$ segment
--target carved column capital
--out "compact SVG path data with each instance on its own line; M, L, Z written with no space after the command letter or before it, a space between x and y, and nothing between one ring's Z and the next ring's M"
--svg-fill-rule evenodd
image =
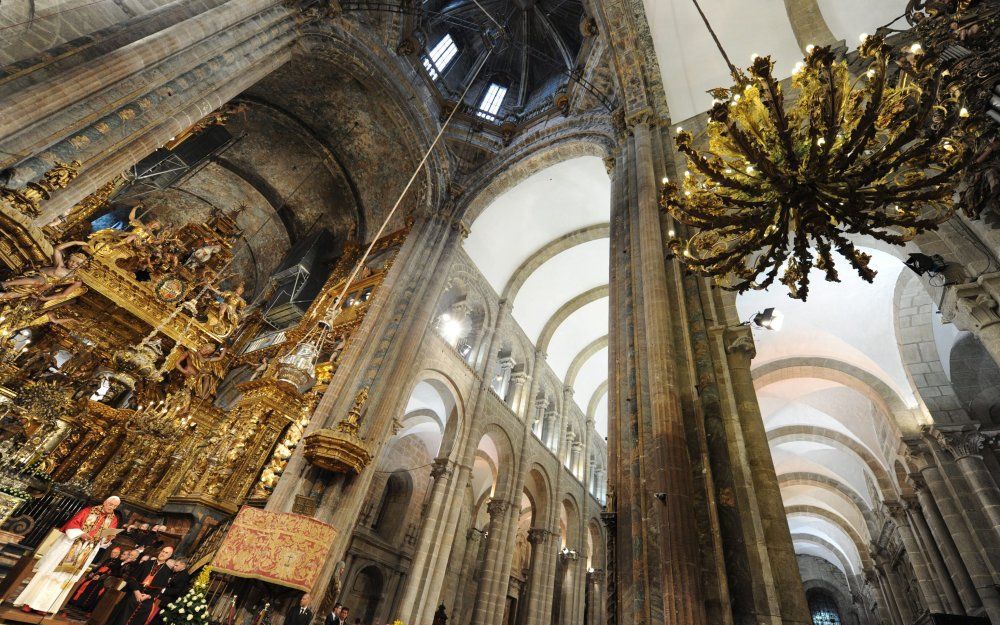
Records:
M756 356L756 349L750 326L744 325L725 328L724 337L724 341L725 349L727 354L733 354L740 353L751 359Z
M530 544L535 545L540 545L544 543L552 533L552 532L547 529L541 528L530 528L528 531L527 539Z
M961 330L976 332L1000 322L1000 273L982 275L974 282L950 286L946 292L941 306L942 320L955 324Z
M505 500L497 498L492 498L487 505L487 511L491 517L504 514L510 506L509 502Z
M913 473L908 476L906 480L909 486L917 493L926 492L927 487L926 482L919 473Z
M904 503L900 501L885 501L884 503L887 510L892 519L898 524L907 522L906 513L906 507Z
M918 437L908 437L903 439L906 448L903 453L905 460L914 468L919 471L933 465L934 461L926 442L922 439Z
M444 458L440 458L435 460L431 469L431 477L436 480L441 477L445 477L450 476L453 472L453 470L448 459Z
M987 440L986 436L978 430L978 426L971 426L958 429L946 428L933 428L928 432L938 443L944 449L956 460L967 457L974 456L978 457Z

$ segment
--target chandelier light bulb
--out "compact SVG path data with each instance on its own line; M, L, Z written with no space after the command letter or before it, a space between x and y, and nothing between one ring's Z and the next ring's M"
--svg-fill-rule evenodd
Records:
M817 47L813 44L808 44L805 48L807 54L811 54L815 49Z
M870 35L867 33L862 32L859 36L859 43L863 43L867 40Z
M920 54L923 52L921 44L919 42L912 44L910 47L910 52L913 54Z
M968 118L970 114L967 108L966 107L962 107L959 112L959 117L964 118ZM1 318L0 318L1 321L3 319Z

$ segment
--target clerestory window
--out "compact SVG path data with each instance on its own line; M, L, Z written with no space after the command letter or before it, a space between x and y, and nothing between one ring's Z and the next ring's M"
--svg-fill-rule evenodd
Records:
M433 47L429 53L423 56L423 65L432 79L436 80L445 70L450 63L456 56L458 51L457 46L450 34L446 33L438 43Z
M482 117L496 123L497 119L496 115L507 93L508 88L495 83L491 83L479 105L480 110L477 114Z

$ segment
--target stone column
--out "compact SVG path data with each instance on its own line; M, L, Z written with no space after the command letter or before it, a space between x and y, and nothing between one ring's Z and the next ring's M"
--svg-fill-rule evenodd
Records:
M878 592L881 599L881 604L885 606L885 611L888 615L893 625L909 625L909 623L903 621L893 595L889 590L887 581L883 572L878 565L874 570L865 570L866 579Z
M939 547L949 576L957 591L965 614L974 614L982 609L982 604L959 552L939 511L922 475L911 475L910 479L917 494L921 509L932 536L933 543Z
M611 467L616 467L608 510L617 514L618 536L616 583L623 591L616 608L622 624L653 623L660 625L707 625L706 607L701 586L701 565L693 475L677 372L686 357L677 353L673 315L678 306L674 285L675 267L668 276L658 202L658 181L666 164L655 160L653 141L659 140L656 119L650 110L636 112L625 123L632 135L623 136L621 151L616 155L612 177L610 323L610 352L618 355L611 366L609 405Z
M583 441L577 440L571 444L570 461L570 470L572 474L585 484L585 477L580 468L582 463L582 452L584 445Z
M923 547L923 553L926 557L928 573L934 584L939 589L942 602L942 612L953 614L964 614L964 610L951 576L928 526L919 502L915 500L908 500L904 505L912 527L914 527Z
M750 327L729 325L720 332L716 328L714 334L720 335L727 359L732 396L736 406L739 435L733 435L738 440L742 437L743 449L736 453L735 463L741 463L740 455L744 454L749 467L753 494L760 527L753 530L764 537L767 567L750 566L774 596L785 623L808 623L810 618L779 485L751 373L751 362L756 352ZM770 580L762 569L768 569Z
M543 399L539 402L548 406L544 411L542 419L543 424L542 431L542 441L550 450L554 451L558 449L558 438L559 434L557 430L558 420L558 416L553 407L547 405L546 400Z
M548 617L551 612L551 602L546 603L549 589L554 582L552 578L553 568L551 564L555 558L553 546L555 541L551 532L543 528L530 528L527 539L532 546L532 556L531 569L527 599L527 605L525 625L549 625Z
M994 533L992 538L982 537L984 542L1000 541L1000 488L994 480L980 453L986 441L986 436L979 431L978 426L940 426L935 429L935 436L941 446L951 454L966 480L979 501Z
M907 514L903 504L896 502L886 502L887 508L894 521L914 572L923 600L929 611L933 613L943 613L944 609L940 599L932 581L923 552L919 548L912 532Z
M488 529L486 552L483 560L472 619L472 625L490 625L496 618L495 610L497 605L501 605L502 599L497 595L501 586L506 590L506 584L501 584L500 576L502 567L502 558L508 555L501 552L504 547L508 513L512 506L508 501L501 499L493 499L487 504L490 517Z
M360 388L368 389L368 400L362 408L360 436L369 447L372 457L377 458L392 433L393 422L405 407L412 379L414 362L405 355L417 353L420 344L431 331L438 294L444 287L451 261L460 247L461 230L449 216L446 205L437 210L419 215L407 236L380 290L381 295L373 299L366 315L350 344L341 357L341 361L306 430L306 437L318 429L335 427L347 417ZM371 467L355 476L327 473L306 461L301 444L293 454L267 504L267 509L284 512L292 510L297 495L310 496L317 491L324 493L315 513L316 518L337 527L338 531L317 580L314 595L321 596L337 563L344 557L357 519L370 489L374 472Z
M983 608L991 620L1000 622L1000 593L994 583L983 554L977 546L961 511L953 499L940 469L935 463L935 459L927 453L921 455L919 465L921 474L947 528L946 532L952 537ZM971 614L977 614L975 607L971 607L969 601L963 597L967 612ZM920 504L925 505L922 498Z
M438 575L439 569L443 572L444 566L438 566L442 562L446 566L450 550L450 541L453 541L456 530L449 522L452 510L460 508L454 497L455 493L454 482L461 482L461 477L453 482L454 463L444 458L437 458L431 471L433 482L413 557L400 602L401 607L399 618L406 622L419 622L428 603L436 609L437 595L431 592L429 587ZM445 543L449 543L449 548L444 548Z
M511 407L517 415L523 418L525 413L525 407L527 403L527 384L530 378L526 372L522 371L516 371L512 373L510 378L511 386L509 393Z

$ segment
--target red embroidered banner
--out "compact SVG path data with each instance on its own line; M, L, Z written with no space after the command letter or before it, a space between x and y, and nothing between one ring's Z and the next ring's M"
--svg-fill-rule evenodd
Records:
M255 579L310 592L338 532L334 527L310 517L295 514L272 512L251 507L242 507L212 561L213 570L241 577Z

